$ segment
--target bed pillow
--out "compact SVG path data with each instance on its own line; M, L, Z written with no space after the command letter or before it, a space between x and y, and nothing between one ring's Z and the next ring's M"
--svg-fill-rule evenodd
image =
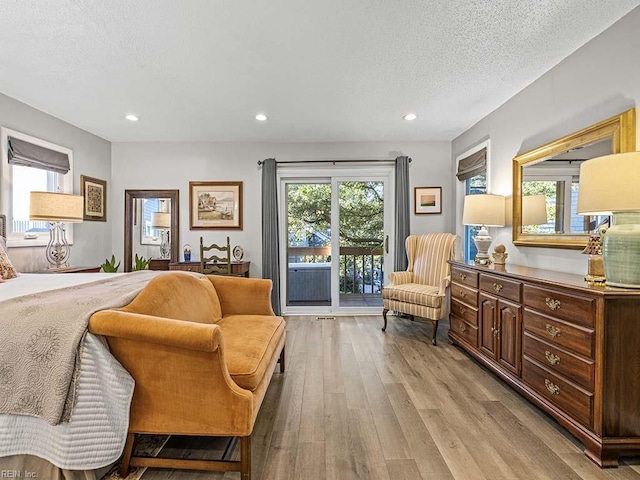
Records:
M0 243L0 278L4 280L14 278L18 276L18 274L15 268L12 264L8 256L6 249L4 245L4 238Z

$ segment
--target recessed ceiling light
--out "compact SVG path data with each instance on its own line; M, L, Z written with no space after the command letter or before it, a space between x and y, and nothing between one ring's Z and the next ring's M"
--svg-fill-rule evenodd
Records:
M133 122L135 122L139 120L139 117L135 115L131 114L127 114L125 117L126 120Z
M417 117L417 115L413 113L409 113L403 116L403 118L404 120L411 121L416 119Z
M267 120L269 118L264 114L257 114L255 117L255 119L262 122Z

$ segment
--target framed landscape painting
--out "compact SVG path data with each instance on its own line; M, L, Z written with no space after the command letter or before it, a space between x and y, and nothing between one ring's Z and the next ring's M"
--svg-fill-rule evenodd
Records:
M414 187L414 212L416 215L421 214L442 214L442 187Z
M243 182L189 182L190 200L190 229L234 229L243 230L242 222L243 210L242 197L243 193L242 188Z
M82 175L80 176L81 190L81 194L84 198L83 211L83 221L99 221L106 222L107 218L106 202L107 200L107 181Z

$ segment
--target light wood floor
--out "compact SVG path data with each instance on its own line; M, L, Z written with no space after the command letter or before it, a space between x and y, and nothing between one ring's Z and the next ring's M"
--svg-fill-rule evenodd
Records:
M402 480L470 479L503 480L564 479L640 479L640 457L627 458L618 469L600 470L584 456L579 443L552 420L447 341L447 325L441 322L437 348L430 345L431 326L392 317L386 333L381 332L382 316L338 317L334 320L318 320L313 317L287 317L287 373L275 373L260 412L252 439L252 480L377 479ZM219 455L224 445L221 440L180 439L171 439L170 453L182 452L193 458ZM238 479L239 473L217 474L198 472L147 470L141 480L190 479Z

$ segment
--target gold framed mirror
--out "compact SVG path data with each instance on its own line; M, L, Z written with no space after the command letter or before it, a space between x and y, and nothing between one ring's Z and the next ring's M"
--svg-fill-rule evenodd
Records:
M585 247L589 234L602 219L600 218L576 215L575 211L576 207L580 164L589 159L608 154L635 151L636 124L634 108L620 114L519 155L513 159L513 239L514 245L541 247L568 248L578 249ZM544 195L546 201L542 202L542 208L535 198ZM548 220L546 224L541 223L540 214ZM543 212L537 212L541 207Z

